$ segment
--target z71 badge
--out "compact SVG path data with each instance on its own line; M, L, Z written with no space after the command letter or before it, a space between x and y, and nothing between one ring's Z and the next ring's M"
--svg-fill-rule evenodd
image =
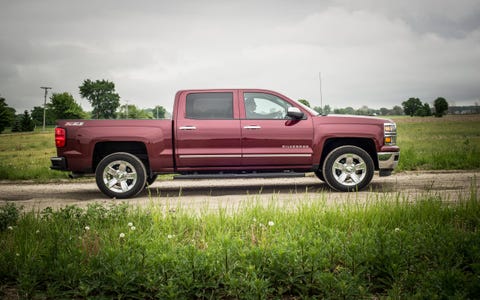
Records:
M84 122L67 122L66 121L65 126L83 126Z

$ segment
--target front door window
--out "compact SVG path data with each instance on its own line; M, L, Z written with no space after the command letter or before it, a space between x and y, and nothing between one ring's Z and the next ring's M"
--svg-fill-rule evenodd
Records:
M287 114L288 107L291 107L292 105L284 100L277 97L273 95L262 93L244 93L244 103L245 107L246 119L288 119Z

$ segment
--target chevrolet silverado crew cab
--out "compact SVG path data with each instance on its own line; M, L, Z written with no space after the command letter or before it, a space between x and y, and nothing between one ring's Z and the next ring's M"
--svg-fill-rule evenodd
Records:
M400 150L396 143L396 124L390 120L370 117L340 116L323 116L295 101L274 91L255 89L216 89L212 90L183 90L176 93L173 111L172 120L59 120L55 129L55 141L57 149L57 157L51 157L51 169L72 172L72 176L95 174L97 186L106 196L118 198L128 198L136 195L155 180L159 173L176 173L179 177L200 178L297 176L313 171L319 179L326 182L332 189L339 191L354 191L367 187L377 169L380 176L389 176L398 163Z

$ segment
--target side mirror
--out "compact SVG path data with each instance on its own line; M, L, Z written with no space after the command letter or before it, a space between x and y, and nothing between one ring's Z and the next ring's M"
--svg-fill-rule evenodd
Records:
M287 117L288 116L294 119L302 119L304 116L304 114L299 108L295 107L288 107L287 113Z

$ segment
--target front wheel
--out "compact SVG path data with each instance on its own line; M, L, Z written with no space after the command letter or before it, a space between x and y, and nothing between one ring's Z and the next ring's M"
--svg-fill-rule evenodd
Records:
M369 184L373 177L374 171L374 164L372 159L366 151L356 146L341 146L331 151L326 158L324 163L322 172L326 182L330 187L338 191L343 191L343 192L360 190Z
M146 172L145 167L139 158L129 153L119 152L107 156L101 160L96 169L96 183L100 190L106 195L113 198L123 199L133 197L139 193L144 188L146 180Z

